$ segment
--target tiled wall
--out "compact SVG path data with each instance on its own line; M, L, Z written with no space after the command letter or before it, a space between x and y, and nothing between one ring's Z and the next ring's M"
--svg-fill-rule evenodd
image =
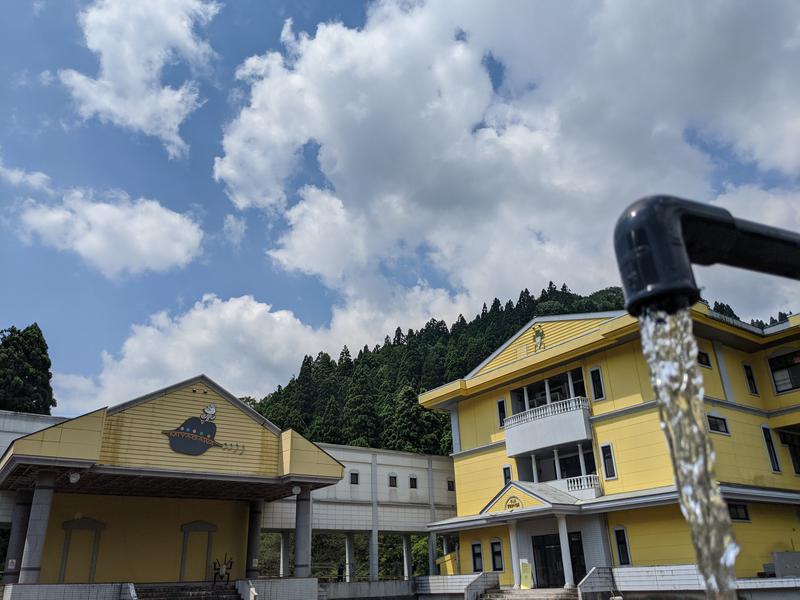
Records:
M129 598L126 584L70 584L48 585L6 585L3 594L3 600L125 600Z
M317 600L318 592L318 580L314 578L300 578L296 579L267 579L253 580L252 583L258 594L258 600Z

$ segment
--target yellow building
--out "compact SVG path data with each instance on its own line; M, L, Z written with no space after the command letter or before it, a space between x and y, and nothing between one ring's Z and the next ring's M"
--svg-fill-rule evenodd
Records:
M483 571L498 571L502 585L518 585L529 564L537 587L574 586L592 567L692 564L695 560L689 532L678 507L672 466L640 344L638 321L622 312L537 317L464 378L422 394L419 401L426 408L450 411L453 437L457 517L430 525L433 532L459 534L459 569L462 574ZM800 357L800 315L763 330L718 314L699 303L692 311L704 381L708 430L717 454L716 470L741 550L736 565L737 577L754 577L773 561L773 553L800 549Z
M342 478L343 466L318 447L291 430L284 432L205 376L201 375L123 404L70 419L15 440L0 459L0 489L16 492L4 579L4 583L176 582L210 580L215 568L227 563L231 580L257 575L262 503L294 495L297 499L296 524L295 576L306 577L310 574L311 523L310 494L313 489L334 484Z

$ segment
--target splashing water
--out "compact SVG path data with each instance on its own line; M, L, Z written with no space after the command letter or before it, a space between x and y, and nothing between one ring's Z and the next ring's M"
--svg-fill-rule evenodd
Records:
M699 570L704 580L707 598L736 599L734 565L739 549L731 532L731 524L727 506L720 493L714 474L714 450L706 433L702 376L696 361L697 345L692 330L692 320L688 309L681 309L675 315L662 311L646 311L640 318L642 346L651 374L651 380L656 396L661 422L672 457L681 510L690 528Z

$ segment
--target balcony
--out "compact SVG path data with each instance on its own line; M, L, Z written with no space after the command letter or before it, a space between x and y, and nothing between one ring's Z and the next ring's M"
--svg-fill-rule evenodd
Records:
M599 476L591 473L590 475L586 475L548 481L544 482L579 499L589 499L598 497L602 494Z
M505 419L504 425L507 453L509 457L526 455L543 449L571 443L578 443L591 438L591 429L589 421L589 402L587 398L580 396L561 401L549 403L511 416Z

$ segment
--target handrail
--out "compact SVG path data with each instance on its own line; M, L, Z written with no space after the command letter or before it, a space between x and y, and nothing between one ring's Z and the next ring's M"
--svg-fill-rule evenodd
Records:
M555 415L577 410L588 410L589 404L589 400L581 395L561 401L554 402L530 409L526 411L507 417L504 422L504 428L507 429L521 424Z
M568 478L566 480L567 490L568 492L582 490L600 488L600 482L599 477L595 474L588 474L590 475L585 475Z

